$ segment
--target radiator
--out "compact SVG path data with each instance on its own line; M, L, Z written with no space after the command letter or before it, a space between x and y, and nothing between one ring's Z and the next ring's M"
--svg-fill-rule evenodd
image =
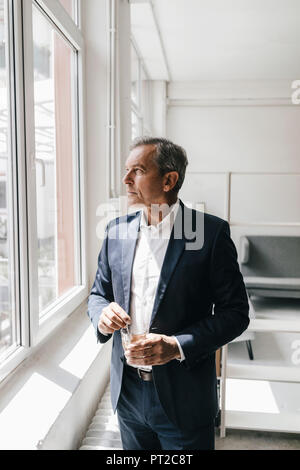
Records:
M96 412L90 424L86 434L78 450L122 450L121 440L118 423L117 416L113 414L110 397L110 387L109 384L99 404Z

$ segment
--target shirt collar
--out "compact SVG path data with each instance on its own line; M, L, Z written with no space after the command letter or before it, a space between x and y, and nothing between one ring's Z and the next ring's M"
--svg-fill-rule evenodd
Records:
M171 207L170 205L169 211L162 220L161 222L156 225L148 225L148 222L146 218L145 212L143 209L142 212L140 225L140 229L146 232L150 232L150 231L154 233L161 232L161 233L170 235L178 211L179 205L179 199L177 199L177 200Z

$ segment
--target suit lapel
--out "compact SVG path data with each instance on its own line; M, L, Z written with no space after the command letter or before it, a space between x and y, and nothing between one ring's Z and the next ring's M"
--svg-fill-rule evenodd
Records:
M176 217L164 260L157 288L152 314L151 316L150 327L153 322L165 293L167 287L176 266L184 250L186 241L184 236L183 227L183 211L184 205L180 200L180 206Z
M124 224L124 228L122 247L122 274L124 293L124 298L125 304L124 308L126 313L130 314L130 298L131 282L133 261L135 252L136 245L138 237L141 215L141 211L128 223Z

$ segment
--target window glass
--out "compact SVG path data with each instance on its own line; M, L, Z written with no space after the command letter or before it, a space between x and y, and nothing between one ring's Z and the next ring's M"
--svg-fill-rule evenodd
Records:
M59 1L67 12L72 18L75 22L76 19L75 14L75 6L76 2L73 0L59 0Z
M132 111L132 140L133 140L139 136L140 136L139 123L139 119L135 112Z
M76 54L70 46L56 31L38 9L33 7L34 74L35 136L36 175L37 207L38 253L38 273L39 305L40 317L44 314L46 309L62 295L80 283L76 275L77 271L78 235L74 228L78 226L75 212L77 191L76 168L78 142L77 137L74 106L76 94L75 62Z
M137 105L139 104L139 60L136 52L133 46L131 46L131 98L133 102Z
M151 117L150 113L151 109L150 100L150 84L146 74L143 67L141 67L141 110L143 115L144 121L144 129L148 128L150 127Z
M12 199L11 148L10 139L11 135L10 122L9 78L8 57L8 42L6 12L6 1L0 0L0 356L8 352L9 348L16 343L15 305L13 301L14 297L14 267L13 234L13 210Z

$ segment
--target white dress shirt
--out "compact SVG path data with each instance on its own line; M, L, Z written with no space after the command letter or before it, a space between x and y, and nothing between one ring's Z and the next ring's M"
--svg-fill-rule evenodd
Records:
M179 199L175 204L168 208L168 213L164 217L161 222L156 225L148 225L144 211L142 211L139 235L137 242L133 264L131 284L131 292L130 313L131 319L130 330L132 334L140 334L149 331L150 322L156 294L159 278L174 222L179 206ZM138 367L144 370L151 370L153 366L137 365L131 366ZM185 359L182 349L176 337L181 356L180 362Z

